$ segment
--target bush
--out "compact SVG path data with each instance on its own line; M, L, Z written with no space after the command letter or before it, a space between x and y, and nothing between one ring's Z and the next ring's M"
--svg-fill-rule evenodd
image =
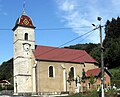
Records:
M2 91L2 86L0 84L0 91Z
M8 85L7 88L7 90L14 90L14 87L12 85Z

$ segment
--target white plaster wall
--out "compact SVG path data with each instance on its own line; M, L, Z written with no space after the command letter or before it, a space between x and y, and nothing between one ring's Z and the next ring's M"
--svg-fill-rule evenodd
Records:
M34 30L33 28L29 28L23 27L18 26L16 30L14 32L14 93L17 92L17 93L32 92L32 71L33 59L32 50L35 49L35 43L34 34ZM23 48L23 43L27 43L31 44L31 46L29 51L25 51ZM24 34L27 33L28 33L28 41L24 40Z

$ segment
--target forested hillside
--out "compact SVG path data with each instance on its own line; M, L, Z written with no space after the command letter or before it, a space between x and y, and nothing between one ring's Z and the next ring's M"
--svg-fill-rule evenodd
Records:
M13 83L13 58L7 61L8 62L3 62L1 66L0 64L0 80L7 80L11 83Z

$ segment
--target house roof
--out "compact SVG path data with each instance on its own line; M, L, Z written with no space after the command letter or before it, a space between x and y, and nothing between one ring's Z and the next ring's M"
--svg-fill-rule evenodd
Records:
M86 73L86 77L90 77L91 73L92 75L93 76L98 76L100 72L100 68L96 68L94 69L88 70Z
M34 55L37 60L52 61L67 62L83 63L88 62L93 63L97 63L97 61L92 58L85 50L76 50L64 48L60 48L47 46L43 46L37 45L35 51L33 51Z
M101 69L99 68L94 68L96 69L91 69L86 72L86 77L90 77L91 73L92 75L93 76L97 76L101 73ZM104 68L104 70L111 78L112 76L112 75L107 68Z

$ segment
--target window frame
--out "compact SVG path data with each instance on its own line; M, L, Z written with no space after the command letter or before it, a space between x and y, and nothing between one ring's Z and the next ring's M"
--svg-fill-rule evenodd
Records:
M25 33L24 36L24 40L28 40L28 33Z
M71 66L69 69L70 72L72 67L73 69L73 78L75 78L76 77L75 72L75 67Z
M51 66L48 66L48 78L55 78L55 70L53 65L49 65ZM52 77L50 74L50 67L52 67Z

